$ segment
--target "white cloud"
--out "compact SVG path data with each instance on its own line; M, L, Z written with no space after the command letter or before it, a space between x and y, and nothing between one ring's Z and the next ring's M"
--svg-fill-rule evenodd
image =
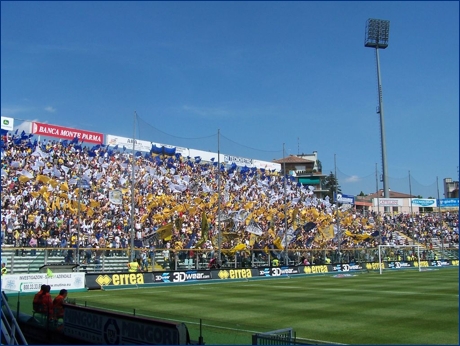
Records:
M51 106L48 106L43 109L46 111L52 113L53 113L57 110L55 108Z
M345 179L345 182L348 183L354 183L362 181L360 180L362 179L358 176L354 175L355 176L351 176Z

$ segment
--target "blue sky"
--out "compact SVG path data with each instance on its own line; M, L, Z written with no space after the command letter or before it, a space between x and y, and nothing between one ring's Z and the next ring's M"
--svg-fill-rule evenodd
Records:
M59 2L9 2L1 1L1 115L116 135L141 139L269 161L293 154L317 152L325 173L336 171L344 194L370 193L383 186L375 180L382 172L379 116L376 112L378 104L375 50L364 46L366 20L370 18L390 20L390 36L388 49L380 50L389 186L393 190L435 197L437 177L442 196L442 178L458 179L459 145L459 3L438 1L382 2L367 1L311 2L188 2ZM137 126L133 126L134 113L138 115Z

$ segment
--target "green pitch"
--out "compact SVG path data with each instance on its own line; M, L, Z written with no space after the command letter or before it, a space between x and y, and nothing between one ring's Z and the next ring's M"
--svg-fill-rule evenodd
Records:
M76 298L78 304L82 304L157 318L185 322L190 332L191 340L198 340L200 318L202 323L202 336L206 344L250 344L253 333L293 327L298 340L316 343L370 344L459 344L459 268L441 269L385 271L382 276L378 272L360 273L340 278L329 275L284 277L233 282L226 280L190 284L158 285L142 288L72 293L70 298Z

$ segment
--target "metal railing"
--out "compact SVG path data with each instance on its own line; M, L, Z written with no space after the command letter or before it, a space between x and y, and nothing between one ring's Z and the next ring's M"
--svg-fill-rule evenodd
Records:
M1 297L1 306L2 310L1 314L1 339L2 345L28 345L28 344L18 324L13 312L8 304L8 299L5 293L2 290Z
M378 260L378 248L342 248L339 254L337 250L327 249L290 249L287 254L283 250L273 249L265 250L261 249L234 251L227 249L221 250L221 259L217 262L221 268L244 268L269 266L276 257L281 265L297 265L304 264L304 259L308 259L306 264L325 264L374 262ZM156 249L148 251L146 261L139 260L142 271L181 270L201 270L208 269L210 260L219 254L217 250L188 249ZM2 248L2 260L6 259L8 274L32 273L39 272L39 268L45 265L63 265L76 264L76 248L69 248L56 250L55 248L36 248L35 257L22 251L30 251L30 248ZM130 257L129 249L120 249L106 248L102 249L80 248L81 253L79 266L73 271L96 272L118 272L127 271ZM409 248L402 249L397 253L390 253L390 260L406 260L407 256L414 255ZM458 249L445 248L443 259L458 259ZM433 251L421 249L420 258L424 260L432 259ZM135 249L134 258L139 258L143 249ZM442 254L438 253L438 257Z

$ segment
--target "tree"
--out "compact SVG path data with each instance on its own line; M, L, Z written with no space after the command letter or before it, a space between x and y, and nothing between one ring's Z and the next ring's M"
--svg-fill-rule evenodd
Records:
M330 199L332 202L334 194L336 191L336 187L337 189L337 193L341 193L341 188L335 176L331 171L330 174L322 179L322 185L323 189L328 191L326 194Z
M365 194L364 193L362 190L358 196L364 197L362 196L368 196Z
M320 160L316 160L317 171L320 172L322 172L322 164Z

